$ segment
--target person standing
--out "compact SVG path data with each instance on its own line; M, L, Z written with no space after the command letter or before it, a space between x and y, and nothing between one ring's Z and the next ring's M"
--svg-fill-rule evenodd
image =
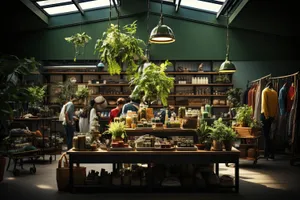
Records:
M262 92L262 96L261 115L261 120L263 124L263 131L265 146L264 150L264 154L265 158L275 159L274 158L274 149L273 147L270 133L272 124L277 115L278 109L278 97L277 92L273 89L273 85L272 82L268 82L266 86Z
M74 135L74 126L75 108L74 103L76 100L76 96L71 94L70 101L66 103L65 108L65 112L64 110L65 115L65 119L63 123L66 132L67 146L68 150L72 148L72 144Z
M95 119L99 120L98 119L98 117L96 111L95 104L95 100L91 100L90 103L89 119L89 131L91 132L93 127L93 123L92 123L94 120Z
M125 104L124 105L122 109L122 115L126 116L126 115L129 110L134 111L137 113L139 109L140 100L131 98L130 102L129 102Z
M126 102L124 98L118 98L116 103L117 105L117 107L111 110L110 113L110 118L109 123L113 122L115 117L119 117L121 115L122 111L122 109L124 105Z

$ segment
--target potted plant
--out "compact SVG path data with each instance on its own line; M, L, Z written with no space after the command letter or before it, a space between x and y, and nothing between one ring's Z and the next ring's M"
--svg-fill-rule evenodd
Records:
M260 121L253 119L253 114L252 107L247 105L244 105L237 108L236 120L237 124L234 128L237 132L239 136L239 137L243 137L256 136L260 134L260 130L262 126L262 124Z
M117 25L112 24L108 27L107 31L102 34L102 38L97 40L94 53L98 53L99 59L103 62L108 66L108 72L112 75L116 74L120 74L123 64L127 66L126 69L127 74L129 75L128 78L132 78L130 77L137 72L140 62L144 57L144 53L142 47L146 45L143 40L136 38L135 36L137 29L137 25L135 20L132 24L124 25L122 33Z
M233 88L229 89L226 93L228 102L229 102L230 107L237 107L241 105L241 101L242 89L240 88Z
M31 86L27 88L29 95L30 102L29 102L32 107L36 107L40 105L40 104L44 102L43 101L45 96L47 85L43 85L45 86Z
M75 50L74 62L76 62L77 56L78 55L80 55L80 47L84 48L86 45L92 38L84 32L82 33L77 33L69 37L66 37L65 40L70 43L73 43Z
M233 128L227 126L224 130L223 139L223 143L226 151L231 151L232 147L232 143L236 140L237 136L237 135Z
M227 126L223 123L222 118L217 119L219 120L215 120L212 126L212 131L210 136L212 140L213 150L218 151L222 151L224 132Z
M103 131L103 135L107 134L111 134L111 139L112 137L113 142L123 141L127 139L127 136L125 128L125 124L122 122L112 122L108 125L109 127L104 133Z
M88 87L83 87L85 88L81 88L81 89L76 91L76 93L75 93L79 101L79 104L85 103L87 98L88 98L89 94L89 90Z
M169 77L164 73L167 67L173 64L167 60L159 66L153 63L148 63L150 64L142 69L144 70L139 70L139 73L129 82L131 86L135 86L131 94L131 98L137 98L148 105L156 101L160 100L165 107L168 104L167 99L170 93L170 91L174 86L174 77Z
M211 132L212 132L212 128L208 125L207 126L207 122L204 120L200 120L200 122L199 126L196 130L197 138L198 136L198 143L195 145L197 146L199 150L201 150L205 149L206 143L209 141Z

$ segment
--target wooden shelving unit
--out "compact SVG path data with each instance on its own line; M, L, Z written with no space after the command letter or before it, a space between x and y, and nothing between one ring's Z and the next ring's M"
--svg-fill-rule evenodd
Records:
M233 87L232 78L233 73L226 73L230 81L224 82L216 82L216 77L225 75L218 72L213 71L214 66L219 66L213 61L170 61L174 64L172 67L167 69L166 74L175 78L174 86L168 99L170 103L176 108L182 106L199 109L201 107L197 101L203 101L202 106L206 103L211 104L215 113L228 112L229 106L223 104L221 105L213 105L213 100L217 99L220 100L226 100L226 96L225 93L227 89ZM130 94L130 88L128 83L124 83L126 73L124 69L119 75L110 76L110 73L106 71L93 71L87 68L85 69L80 68L76 69L75 67L68 69L54 69L48 68L48 70L42 73L45 77L48 84L55 85L55 81L50 81L50 77L53 76L57 77L64 81L73 76L77 79L76 85L85 85L93 90L93 93L89 96L93 98L101 94L108 100L117 100L118 97L128 98ZM208 79L208 84L192 84L191 82L192 77L204 77ZM198 66L203 62L203 71L198 71ZM150 106L154 108L159 108L164 107L159 104ZM179 84L179 80L182 80L182 78L186 80L186 84ZM99 81L99 84L91 84L87 82L92 81ZM47 98L54 98L55 95L48 94ZM109 110L116 105L109 105L107 110ZM188 71L179 71L180 68L188 69ZM186 103L183 105L184 100L192 103ZM106 84L103 84L104 80L106 80ZM154 63L158 63L155 60Z

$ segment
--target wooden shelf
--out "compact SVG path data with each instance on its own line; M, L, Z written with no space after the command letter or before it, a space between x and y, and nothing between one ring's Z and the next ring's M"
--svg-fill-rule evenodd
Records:
M110 75L110 73L108 72L83 72L85 71L80 72L76 71L78 72L61 72L57 71L59 72L44 72L41 74L46 75ZM126 74L126 72L121 72L120 75ZM115 75L117 75L116 73Z
M228 95L186 95L188 94L176 95L172 94L168 96L171 97L225 97Z
M213 108L229 108L229 106L225 105L212 105Z
M231 72L232 73L228 73L212 72L166 72L166 74L171 75L212 75L227 74L234 74Z
M229 83L231 84L227 83L212 83L208 84L174 84L174 86L233 86L233 84Z
M93 97L97 97L97 96L101 95L105 97L127 97L131 94L94 94L89 96Z
M87 84L87 86L93 87L106 86L129 86L129 84Z

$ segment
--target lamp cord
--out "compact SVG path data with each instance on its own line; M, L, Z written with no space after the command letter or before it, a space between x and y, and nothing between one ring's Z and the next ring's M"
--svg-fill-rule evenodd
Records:
M109 27L111 23L111 12L112 8L110 7L112 7L111 2L111 0L109 0L110 6L109 20Z
M147 1L148 5L147 20L147 31L148 37L150 35L149 26L150 11L150 0ZM147 59L148 61L149 59L149 44L150 46L149 42L150 44L149 39L146 46L146 48L145 52Z
M227 14L226 23L227 23L226 27L227 31L226 29L227 32L226 37L226 60L229 60L229 18Z
M160 23L163 24L163 11L162 10L163 0L161 0L161 8L160 13L161 11L160 19Z

